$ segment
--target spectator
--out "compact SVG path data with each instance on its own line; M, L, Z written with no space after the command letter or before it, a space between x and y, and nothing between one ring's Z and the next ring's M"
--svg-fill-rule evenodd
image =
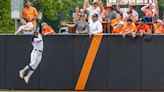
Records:
M164 24L162 20L157 20L157 27L153 29L156 29L154 30L154 34L164 34Z
M113 19L111 22L112 26L113 26L117 25L120 21L124 22L122 18L123 17L121 13L117 13L116 18L117 19Z
M128 11L132 11L133 16L135 16L137 20L139 19L139 15L137 11L134 9L136 8L135 4L130 4L128 8L120 8L120 1L118 1L117 4L117 11L118 11L122 13L123 13L123 18L125 18L128 14L127 13Z
M146 16L143 17L144 21L147 22L152 22L153 17L156 15L154 8L155 7L151 4L150 4L143 6L141 9L141 10Z
M87 14L86 14L84 9L80 9L80 15L83 14L85 15L85 18L87 18Z
M123 38L126 38L127 34L128 36L132 36L134 39L136 36L136 26L133 22L132 19L127 19L126 22L127 22L124 28L122 33L124 34L122 34Z
M73 14L72 15L73 21L74 23L78 22L80 14L80 8L78 7L76 7Z
M92 15L92 21L94 22L90 22L89 27L89 34L91 35L101 33L103 32L102 24L99 20L98 22L98 13L97 15L96 13Z
M103 14L105 15L104 18L106 21L111 21L111 20L116 18L117 13L112 6L113 5L107 4L106 8L105 6L106 12Z
M101 14L103 9L103 5L96 0L93 1L92 5L90 5L88 0L84 0L84 2L83 6L84 10L87 10L89 14L88 19L89 24L91 21L92 23L92 16L94 13L98 14L98 21L102 22L102 14Z
M31 6L31 4L30 0L27 0L25 6L25 8L23 10L23 14L22 14L24 19L28 21L30 20L28 20L29 18L32 19L32 22L35 27L36 25L36 20L38 16L38 14L37 9Z
M80 21L74 24L68 24L65 22L64 22L60 24L66 26L71 27L75 27L75 30L76 34L87 34L89 30L88 29L88 22L87 24L85 16L86 15L82 14L80 16Z
M122 34L122 33L124 26L125 23L122 21L118 22L117 24L113 29L112 34Z
M52 27L47 24L48 23L42 22L41 27L42 25L42 35L46 36L47 35L55 35L56 34L54 30L53 31Z
M126 21L128 19L132 19L132 20L135 24L137 21L136 17L134 16L133 15L132 11L128 11L127 14L128 15L123 18L123 21Z
M33 22L28 22L28 21L22 18L21 17L20 21L22 25L21 25L15 33L15 35L24 34L33 34L34 26L32 23Z
M145 23L145 20L141 18L138 26L137 27L137 31L136 29L137 35L138 35L142 37L143 35L147 34L151 34L152 33L149 26Z

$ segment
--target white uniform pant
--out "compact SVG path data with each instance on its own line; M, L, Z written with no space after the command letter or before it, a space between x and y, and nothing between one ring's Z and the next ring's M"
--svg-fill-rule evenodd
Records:
M42 52L38 50L32 50L31 55L31 60L30 64L29 64L32 69L35 70L36 70L36 69L40 63L42 58Z

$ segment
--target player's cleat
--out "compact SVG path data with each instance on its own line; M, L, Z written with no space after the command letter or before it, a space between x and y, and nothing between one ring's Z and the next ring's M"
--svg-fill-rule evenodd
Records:
M24 79L25 83L28 84L29 82L29 77L25 76Z
M23 78L24 76L23 70L20 70L19 73L20 78L24 79Z

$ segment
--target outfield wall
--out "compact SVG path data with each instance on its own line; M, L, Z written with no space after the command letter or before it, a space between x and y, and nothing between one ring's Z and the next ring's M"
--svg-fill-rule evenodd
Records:
M30 60L30 54L32 49L31 42L31 36L19 36L5 35L1 35L0 38L0 89L39 89L72 90L77 90L77 83L80 84L79 88L82 87L80 81L78 81L82 70L85 66L84 62L90 62L91 59L87 60L87 57L92 57L92 48L95 48L98 42L96 36L94 36L96 39L91 38L87 35L66 35L48 36L44 37L44 45L45 45L42 62L31 79L30 84L25 84L23 80L19 78L18 71L26 65ZM126 39L122 39L121 36L111 35L104 35L102 38L98 47L98 51L96 52L93 51L93 54L96 53L96 57L92 59L94 59L92 64L88 63L92 65L90 73L86 80L85 78L86 83L81 90L121 90L125 89L132 90L164 90L164 35L152 36L147 39L139 37L133 39L129 37ZM84 69L84 73L90 69ZM86 77L85 73L82 77ZM91 53L91 55L87 53Z

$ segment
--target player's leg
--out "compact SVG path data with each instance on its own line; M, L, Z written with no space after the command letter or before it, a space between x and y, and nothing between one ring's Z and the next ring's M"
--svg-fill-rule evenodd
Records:
M33 61L29 64L30 68L31 68L25 77L26 78L24 78L26 83L28 83L30 78L40 63L41 61L42 56L41 52L37 51L36 50Z
M26 71L30 69L30 66L28 65L26 66L21 70L19 72L20 78L23 78L25 74ZM33 61L34 57L35 50L32 50L31 55L31 61Z

